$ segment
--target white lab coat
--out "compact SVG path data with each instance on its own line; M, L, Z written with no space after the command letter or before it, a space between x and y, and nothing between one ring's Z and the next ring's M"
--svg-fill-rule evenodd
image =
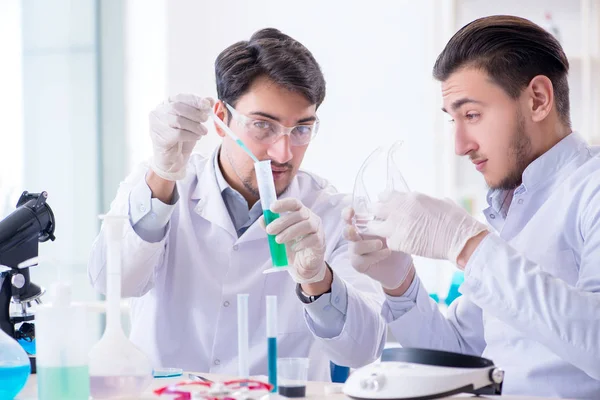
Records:
M237 371L237 339L236 294L249 293L250 374L266 374L266 314L265 295L278 296L278 357L311 357L310 379L329 380L329 360L341 365L356 367L369 363L377 358L385 342L386 323L380 314L383 294L374 282L351 267L347 254L347 244L341 237L343 225L339 214L349 198L338 193L322 179L301 170L283 197L295 197L321 217L327 242L326 260L337 276L347 283L347 309L346 318L341 334L331 338L315 338L314 324L295 292L295 284L287 272L262 274L271 265L266 233L256 222L239 239L236 233L216 182L214 166L210 158L193 155L189 163L187 177L176 184L179 197L164 238L156 243L146 242L139 237L130 224L126 224L123 234L123 265L122 288L123 296L133 296L131 340L150 356L155 366L178 367L188 370L235 375ZM131 191L143 184L147 168L144 164L122 183L109 213L129 215L129 198ZM91 282L101 292L105 292L105 242L102 230L93 245L88 269ZM139 204L137 211L150 212L149 197L146 204Z
M506 371L503 393L572 398L600 399L600 167L599 148L589 148L580 136L573 133L532 163L523 174L523 185L516 190L509 209L502 210L493 203L504 204L504 198L495 196L491 201L492 206L483 212L496 233L485 238L469 260L465 270L465 281L461 288L463 295L449 307L447 319L442 315L423 287L419 287L414 308L390 323L393 335L404 346L440 349L484 356Z

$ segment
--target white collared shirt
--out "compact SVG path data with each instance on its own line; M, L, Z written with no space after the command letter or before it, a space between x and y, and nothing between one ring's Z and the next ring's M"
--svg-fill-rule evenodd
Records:
M506 371L503 392L507 394L520 394L574 398L600 398L600 165L599 148L590 148L578 134L572 133L529 165L523 175L523 184L513 192L493 191L488 194L489 207L483 212L495 232L484 239L471 257L465 269L465 281L461 288L463 295L450 306L447 317L443 316L417 280L413 283L412 295L400 299L413 305L403 314L390 311L390 307L383 305L394 335L402 345L440 349L484 356Z

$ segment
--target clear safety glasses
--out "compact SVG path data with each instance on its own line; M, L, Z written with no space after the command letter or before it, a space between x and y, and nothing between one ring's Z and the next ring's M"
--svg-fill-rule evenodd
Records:
M237 124L243 129L246 134L256 141L266 145L270 145L276 142L284 135L289 135L291 146L302 146L306 145L316 136L319 126L319 122L318 118L314 121L290 127L286 127L275 121L265 118L252 118L240 113L227 103L223 103L231 113Z

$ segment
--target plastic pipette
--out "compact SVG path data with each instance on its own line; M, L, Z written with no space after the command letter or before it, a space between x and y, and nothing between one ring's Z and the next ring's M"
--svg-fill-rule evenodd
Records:
M277 296L266 296L266 327L268 351L268 381L273 387L272 392L277 392Z
M212 116L214 120L220 128L224 130L226 134L240 146L252 159L255 163L259 162L259 161L250 150L234 132L213 112Z

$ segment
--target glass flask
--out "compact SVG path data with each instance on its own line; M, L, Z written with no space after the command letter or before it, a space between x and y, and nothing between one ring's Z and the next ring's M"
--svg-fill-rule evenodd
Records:
M23 388L30 374L31 368L28 356L24 349L19 344L19 343L2 330L0 328L0 399L13 399Z
M121 287L121 256L122 234L125 223L129 223L127 216L105 215L103 225L105 232L107 263L106 322L105 332L102 337L93 347L89 355L90 395L95 399L113 399L136 398L146 389L153 379L153 367L148 357L127 338L121 326L120 313Z

